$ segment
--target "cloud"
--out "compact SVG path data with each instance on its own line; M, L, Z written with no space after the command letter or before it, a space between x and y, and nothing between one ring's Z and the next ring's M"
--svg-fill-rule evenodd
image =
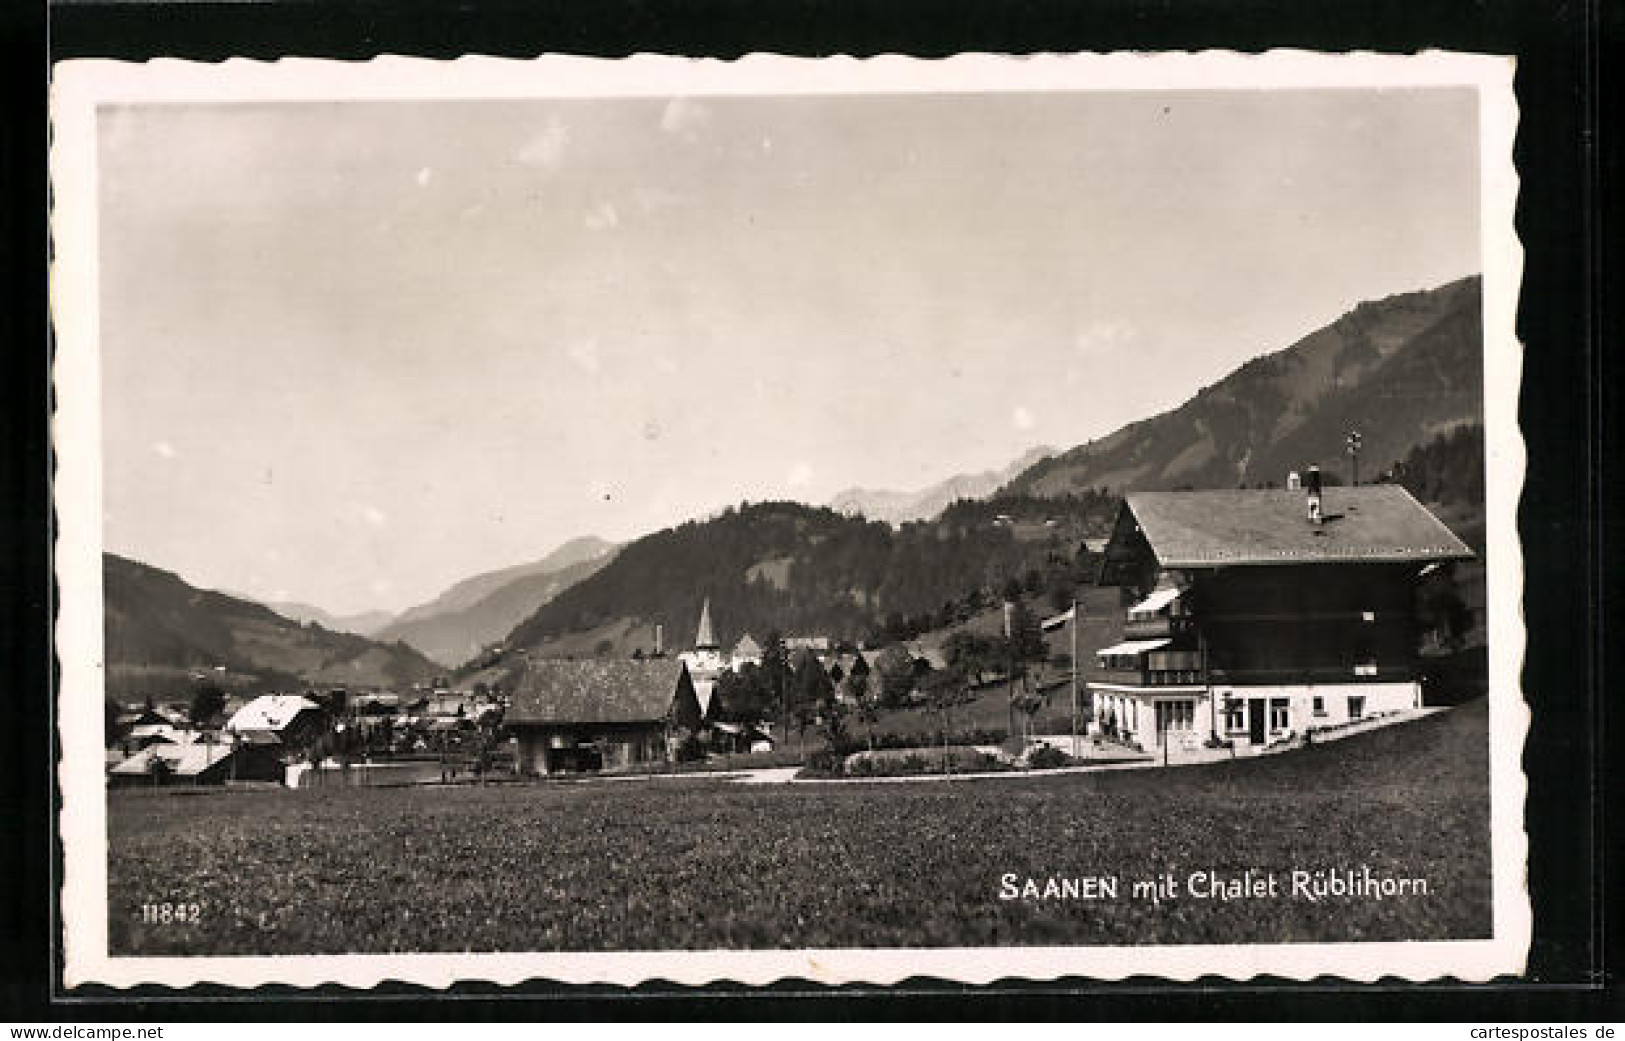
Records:
M584 371L593 374L599 373L601 367L596 340L589 339L572 344L568 350L568 355L572 361Z
M811 480L813 476L812 468L806 462L797 462L789 471L786 478L787 484L791 487L801 487L807 485Z
M710 122L711 114L708 108L690 99L679 97L670 100L663 110L660 121L661 130L667 134L692 139Z
M1018 430L1025 431L1033 429L1037 421L1032 412L1024 406L1018 406L1013 409L1011 419L1012 426Z
M419 169L415 175L415 181L419 188L426 188L431 182L434 176L433 170L426 166Z
M569 142L569 129L555 116L550 118L548 125L524 144L515 157L524 165L547 170L556 169L562 161Z
M161 457L167 459L175 459L178 453L170 443L163 440L161 440L153 443L152 448L155 453Z
M1126 322L1115 320L1096 321L1077 332L1074 338L1074 350L1079 356L1090 357L1107 354L1130 343L1137 338L1138 332L1135 327Z
M584 223L587 228L594 231L608 230L617 227L619 223L619 216L615 207L610 202L601 202L594 205L586 214L584 218Z
M375 527L381 527L387 523L387 516L383 511L372 505L366 505L361 508L361 515L369 524Z

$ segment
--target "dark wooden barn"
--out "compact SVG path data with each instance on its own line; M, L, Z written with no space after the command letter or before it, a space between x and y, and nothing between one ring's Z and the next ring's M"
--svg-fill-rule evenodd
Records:
M518 770L535 775L592 770L614 771L668 759L677 740L701 726L701 714L693 682L684 661L675 658L640 660L574 660L532 659L525 665L504 720L517 739Z

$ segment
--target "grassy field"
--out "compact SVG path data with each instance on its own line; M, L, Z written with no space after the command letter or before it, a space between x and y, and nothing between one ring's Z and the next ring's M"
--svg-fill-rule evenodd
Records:
M1481 701L1425 720L1286 755L1198 767L947 783L744 786L705 779L425 788L179 793L140 791L110 795L110 934L114 954L169 954L1044 944L1118 944L1467 938L1488 936L1491 922L1485 707ZM1426 879L1428 895L1377 901L1333 897L1318 903L1282 898L1223 902L1185 897L1157 905L1128 896L1129 882L1165 871L1279 872L1337 867ZM1003 874L1027 877L1115 875L1125 891L1116 901L999 900ZM142 924L140 905L161 900L199 905L195 924Z

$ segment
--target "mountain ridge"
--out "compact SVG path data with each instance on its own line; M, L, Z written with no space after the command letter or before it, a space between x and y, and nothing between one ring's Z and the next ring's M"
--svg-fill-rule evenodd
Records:
M584 536L567 541L539 560L470 576L451 586L432 601L406 611L378 631L378 638L403 641L433 659L456 665L474 656L484 647L503 638L519 622L570 586L588 577L613 560L620 547L595 536Z
M1368 481L1440 433L1482 422L1481 280L1473 275L1440 287L1367 302L1283 349L1257 356L1176 407L1030 465L985 499L960 499L934 519L893 528L881 521L793 503L763 503L657 532L627 544L613 565L572 587L514 628L506 642L545 655L604 655L648 649L652 624L665 625L668 649L684 646L703 596L710 596L724 645L742 629L819 632L850 639L879 627L898 638L975 609L1019 582L1030 592L1034 583L1064 601L1068 582L1086 582L1084 538L1104 536L1117 495L1127 490L1284 483L1288 472L1318 461L1335 481L1347 431L1358 428L1365 439L1361 473Z
M106 685L110 695L171 691L205 671L229 687L257 691L316 685L379 687L406 686L442 673L442 667L404 644L388 644L359 635L329 630L316 623L298 623L255 601L193 586L173 572L111 553L103 553L103 570Z
M1461 425L1482 422L1482 354L1481 279L1474 275L1431 289L1364 302L1334 321L1282 349L1253 358L1173 409L1126 425L1105 436L1037 462L999 490L1013 494L1056 495L1092 487L1143 490L1281 484L1289 471L1314 463L1345 477L1344 437L1350 429L1361 432L1364 473L1368 479L1429 437Z

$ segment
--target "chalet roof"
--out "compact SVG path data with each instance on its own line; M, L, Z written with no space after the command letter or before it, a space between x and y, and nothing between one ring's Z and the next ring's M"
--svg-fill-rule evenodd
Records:
M601 659L584 660L530 659L525 665L504 720L508 723L625 723L665 720L687 670L679 658L635 660Z
M1170 643L1170 638L1159 638L1150 640L1126 641L1100 649L1095 653L1102 657L1112 656L1135 655L1157 649Z
M1133 615L1153 614L1162 610L1168 606L1182 594L1182 590L1175 588L1163 588L1156 591L1128 609L1128 614Z
M230 731L248 731L259 730L280 731L305 710L320 708L315 702L298 695L263 695L245 705L230 717L224 728Z
M1322 499L1323 524L1309 523L1303 491L1268 489L1130 493L1125 501L1162 567L1372 562L1385 563L1471 558L1473 554L1464 543L1399 484L1325 488Z

